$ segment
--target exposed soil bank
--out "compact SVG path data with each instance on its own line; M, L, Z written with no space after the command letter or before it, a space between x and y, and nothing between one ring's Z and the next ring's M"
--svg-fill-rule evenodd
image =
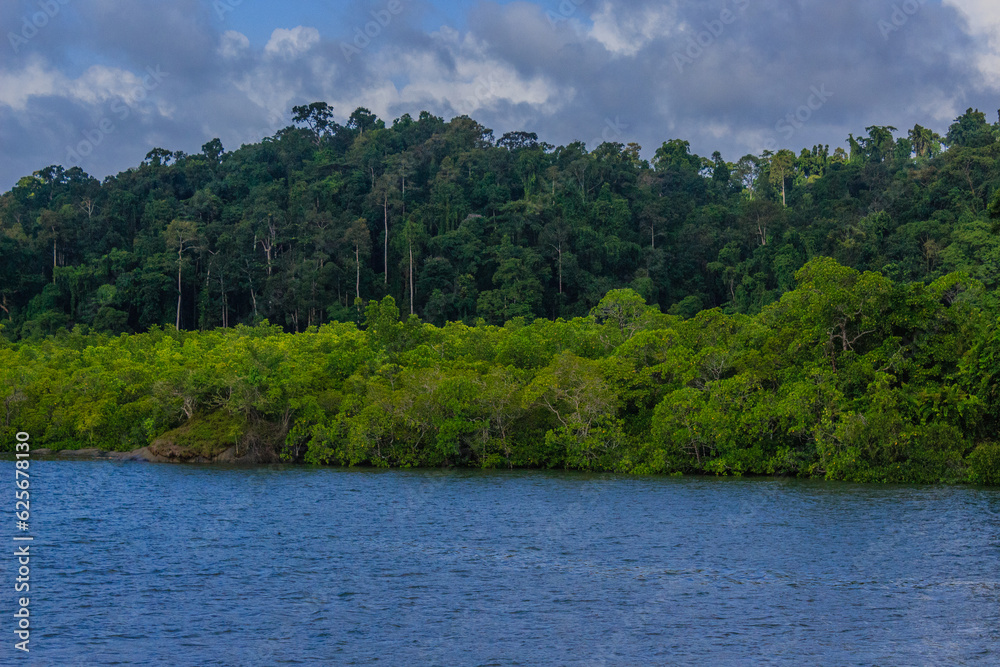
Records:
M80 460L105 460L168 463L244 463L253 464L266 462L251 454L241 455L237 454L237 447L233 446L214 456L208 457L200 455L190 449L178 446L170 441L158 440L151 445L128 452L107 451L96 449L62 450L38 449L31 452L32 458Z

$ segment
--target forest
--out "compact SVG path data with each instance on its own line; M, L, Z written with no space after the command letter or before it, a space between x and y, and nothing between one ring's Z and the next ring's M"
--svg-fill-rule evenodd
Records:
M792 475L879 482L1000 482L999 424L1000 126L971 108L941 136L919 125L906 132L875 125L831 153L828 146L747 156L734 163L696 156L686 140L666 140L647 161L636 144L552 146L528 131L498 137L469 117L402 116L390 125L359 108L341 126L325 102L293 108L294 126L228 153L216 138L195 155L153 148L139 166L98 182L77 167L48 166L0 196L0 365L4 449L19 429L60 448L135 449L169 433L201 433L199 443L232 443L259 457L335 465L537 467L653 474Z

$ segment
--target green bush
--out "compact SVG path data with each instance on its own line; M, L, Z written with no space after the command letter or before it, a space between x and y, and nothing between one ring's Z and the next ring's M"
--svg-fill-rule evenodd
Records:
M967 458L969 469L969 481L974 484L993 485L1000 485L1000 444L994 443L985 443L978 446Z

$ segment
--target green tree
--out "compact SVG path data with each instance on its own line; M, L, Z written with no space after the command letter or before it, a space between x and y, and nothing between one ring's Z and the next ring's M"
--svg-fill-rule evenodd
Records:
M781 149L770 159L770 182L772 186L780 186L783 206L787 207L786 194L786 180L791 176L796 160L794 153L786 149Z
M165 241L177 250L177 300L175 328L180 329L183 291L182 274L185 258L185 253L198 249L199 235L197 223L189 220L174 220L167 227L164 233Z
M949 129L944 142L953 147L978 148L991 145L995 142L992 129L987 122L983 112L969 108L962 116L958 117Z

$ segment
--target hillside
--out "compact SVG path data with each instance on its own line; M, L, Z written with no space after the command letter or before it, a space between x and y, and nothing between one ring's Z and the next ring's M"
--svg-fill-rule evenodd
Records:
M990 214L998 208L1000 130L972 109L956 121L944 139L919 125L897 140L892 128L870 127L861 139L849 138L850 155L823 147L744 157L735 163L693 155L683 140L666 141L647 164L636 145L551 146L524 132L499 137L466 116L447 122L428 114L397 119L390 126L359 108L344 127L334 122L330 107L318 103L294 109L298 123L261 142L227 153L216 139L195 156L154 148L139 166L99 182L78 169L50 166L24 178L0 199L0 297L6 335L15 339L42 336L79 325L104 333L140 332L159 324L199 330L269 321L292 333L330 321L358 321L361 311L354 304L392 295L402 310L441 326L447 321L502 323L515 316L553 318L585 315L611 289L630 287L664 311L688 317L714 306L731 313L756 313L794 285L794 273L814 256L829 256L854 269L879 271L893 280L929 282L952 271L964 271L993 291L1000 250Z

